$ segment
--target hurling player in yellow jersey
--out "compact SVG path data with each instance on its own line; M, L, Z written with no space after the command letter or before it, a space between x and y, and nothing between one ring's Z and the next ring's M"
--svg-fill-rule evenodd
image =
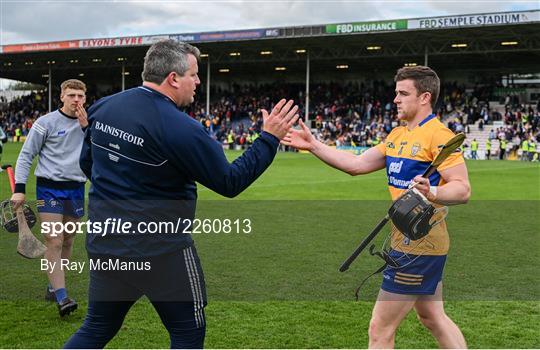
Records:
M414 181L419 184L415 187L438 207L467 203L471 192L467 170L461 152L454 152L428 180L420 176L438 154L439 148L454 136L432 113L439 94L440 80L433 70L424 66L399 68L394 79L396 83L394 102L397 106L398 118L407 124L392 130L385 142L369 149L359 156L327 146L315 139L308 128L302 122L300 130L292 129L282 142L287 145L310 152L329 165L352 175L366 174L386 168L389 190L394 201ZM402 320L414 308L419 319L437 340L441 348L466 348L466 342L459 328L445 313L442 297L442 274L449 245L446 223L442 222L431 230L428 235L417 244L408 240L397 230L393 228L391 256L398 260L402 268L387 267L383 273L383 282L373 311L369 329L369 348L390 348L394 346L395 333Z

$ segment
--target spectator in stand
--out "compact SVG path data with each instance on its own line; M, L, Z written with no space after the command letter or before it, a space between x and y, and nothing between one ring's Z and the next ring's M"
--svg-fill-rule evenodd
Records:
M522 153L521 156L521 160L524 161L528 160L529 147L529 143L527 139L523 139L522 143L521 144L521 149Z
M535 157L536 153L536 144L533 137L531 136L530 135L528 142L528 159L529 161L533 161Z
M474 160L478 159L477 158L478 145L478 141L474 138L470 145L471 149L471 158Z
M22 135L22 132L21 127L17 127L15 130L15 135L14 142L19 142Z
M500 148L499 153L499 160L503 160L505 159L505 155L507 146L507 142L505 138L501 138L503 139L499 139Z

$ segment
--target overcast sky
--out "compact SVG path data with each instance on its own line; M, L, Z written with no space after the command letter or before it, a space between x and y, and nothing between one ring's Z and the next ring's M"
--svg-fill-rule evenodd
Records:
M182 33L270 27L304 25L405 18L536 9L540 8L540 1L484 1L480 0L424 1L318 1L227 1L109 1L45 0L41 1L9 0L0 0L0 44L4 45L8 44L119 36Z

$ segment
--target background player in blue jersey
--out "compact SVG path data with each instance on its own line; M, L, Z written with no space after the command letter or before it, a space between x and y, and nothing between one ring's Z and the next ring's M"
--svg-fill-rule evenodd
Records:
M193 103L196 89L199 84L198 65L199 50L191 45L168 40L153 44L145 55L143 75L143 85L102 99L89 109L89 125L80 159L81 167L92 183L89 195L89 220L99 223L112 218L120 218L127 222L156 221L175 221L179 218L193 219L197 194L196 181L218 193L231 198L238 195L260 176L271 163L279 146L279 142L298 118L293 101L280 100L269 113L262 109L264 124L262 133L244 153L231 164L227 161L221 144L212 139L200 123L177 108ZM137 229L128 234L91 232L87 234L86 246L91 261L120 261L136 269L129 271L94 269L90 271L89 304L87 316L82 326L65 345L66 348L103 348L121 327L124 318L132 305L144 295L151 301L169 333L172 348L202 348L204 344L206 295L204 277L191 235L183 233L181 226L179 232L169 233L146 234Z
M434 116L433 111L439 92L440 82L436 73L428 67L418 66L399 69L395 77L396 86L394 102L397 106L398 118L408 125L394 128L385 141L358 156L326 146L315 139L308 128L302 122L300 130L292 130L284 139L284 144L309 151L329 165L352 175L364 174L386 168L389 190L393 200L397 199L408 187L413 180L418 183L416 187L427 199L439 206L466 203L470 196L470 186L466 167L461 152L456 152L440 165L437 172L428 179L420 176L438 154L439 148L455 135ZM414 308L420 321L429 329L442 348L466 348L466 342L459 328L445 313L442 297L442 275L449 244L447 225L443 222L431 230L424 241L412 244L394 227L392 233L392 256L400 262L401 268L387 267L383 274L383 281L373 312L369 330L369 348L389 348L394 346L395 333L402 320Z
M84 134L83 130L88 125L87 114L83 106L86 98L86 85L79 80L71 79L61 83L61 94L60 98L63 104L61 108L37 119L31 128L17 160L15 171L15 178L16 184L14 193L11 199L17 207L25 201L26 184L34 156L39 156L35 173L37 180L36 194L40 222L77 222L84 214L84 187L86 178L79 166L79 156L83 141ZM56 300L60 315L63 316L72 312L77 308L76 302L68 296L66 287L64 271L60 267L60 259L69 259L71 256L74 236L65 232L58 233L44 234L47 249L44 256L50 264L55 263L54 267L48 271L49 286L47 288L45 298L51 301Z

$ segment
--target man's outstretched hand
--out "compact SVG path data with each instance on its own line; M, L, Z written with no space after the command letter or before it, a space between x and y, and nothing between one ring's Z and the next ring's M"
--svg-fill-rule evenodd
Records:
M291 128L283 139L281 143L287 146L290 146L300 150L312 151L316 145L316 141L309 128L300 119L299 124L301 128L297 129Z
M298 108L297 104L293 107L294 100L290 100L287 102L284 98L275 105L270 114L264 109L262 109L263 121L263 130L273 135L279 139L283 139L292 126L298 120L299 116L297 113Z

